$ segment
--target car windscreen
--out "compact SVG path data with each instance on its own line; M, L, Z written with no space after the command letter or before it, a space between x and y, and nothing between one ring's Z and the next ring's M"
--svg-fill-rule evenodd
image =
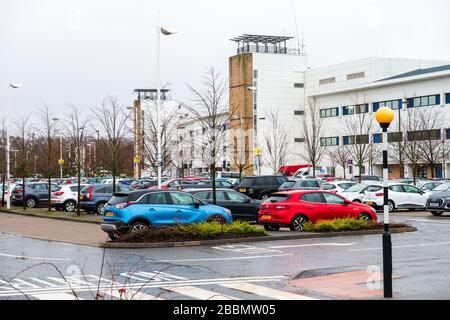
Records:
M283 183L280 188L290 188L294 186L296 182L297 181L287 181Z
M441 185L440 185L433 189L431 190L436 191L448 191L446 190L450 189L450 183L445 183Z
M368 186L365 184L357 184L355 185L354 185L344 191L344 193L353 193L360 192L366 188Z
M364 191L369 192L374 192L379 191L383 188L380 186L370 186Z
M269 203L273 203L282 202L288 200L291 196L287 194L275 194L273 195L272 195L264 202Z
M128 201L128 195L124 194L118 194L116 195L115 195L110 199L108 203L111 205L115 205L121 203L127 203Z

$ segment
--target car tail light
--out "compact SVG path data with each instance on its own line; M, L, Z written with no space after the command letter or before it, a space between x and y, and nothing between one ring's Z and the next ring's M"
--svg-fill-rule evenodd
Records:
M64 191L57 191L59 192L54 192L53 195L56 196L62 196L64 193Z
M94 188L94 186L90 186L87 194L87 199L91 200L92 199L92 195Z
M127 208L127 207L132 205L136 203L137 202L129 202L125 203L120 203L114 206L119 209Z
M384 196L384 193L376 193L375 196L379 197Z
M23 193L23 189L17 189L12 192L16 193Z
M286 205L277 205L276 204L275 209L279 209L283 210L290 209L290 206Z

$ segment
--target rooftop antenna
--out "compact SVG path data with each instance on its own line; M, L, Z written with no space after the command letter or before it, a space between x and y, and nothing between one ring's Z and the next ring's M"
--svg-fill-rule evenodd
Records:
M302 38L302 44L300 44L300 40L299 36L298 27L297 21L295 8L293 0L291 0L291 4L293 13L294 20L296 31L297 44L297 48L296 52L299 54L304 54L303 50L304 48L303 39L303 35Z

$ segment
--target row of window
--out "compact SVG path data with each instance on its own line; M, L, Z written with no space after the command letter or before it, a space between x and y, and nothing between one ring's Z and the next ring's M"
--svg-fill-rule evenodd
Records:
M364 78L366 77L366 73L364 72L357 72L355 73L347 74L346 77L347 80L352 80ZM321 79L319 81L319 85L323 85L335 83L336 81L336 77L329 77L331 78L327 78Z
M441 98L439 94L438 95L434 95L411 98L408 98L406 101L407 108L411 108L433 106L441 104ZM402 99L397 99L395 100L381 101L372 103L372 112L376 112L379 108L384 107L388 107L394 110L402 109L402 105L403 103ZM356 114L369 113L369 104L361 104L357 105L343 106L342 109L342 115L352 115ZM321 118L336 117L340 115L340 107L334 107L333 108L321 109L320 114ZM450 105L450 93L445 93L445 103Z
M407 140L410 141L438 140L441 140L442 132L439 129L435 130L426 130L407 132ZM369 134L364 135L344 136L342 138L342 145L369 144ZM320 139L321 146L329 147L330 146L340 146L340 137L325 137ZM403 140L403 136L402 132L392 132L388 134L388 142L390 143L399 142ZM383 143L382 134L378 133L372 135L373 139L373 143L378 144ZM450 129L446 129L445 132L446 139L450 140Z

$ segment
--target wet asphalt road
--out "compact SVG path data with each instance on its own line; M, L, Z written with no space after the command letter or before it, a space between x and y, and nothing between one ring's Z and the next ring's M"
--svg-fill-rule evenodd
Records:
M316 275L337 273L355 270L382 270L381 235L375 235L235 244L215 247L205 246L181 248L149 249L106 249L32 239L8 234L0 234L0 299L42 299L41 292L50 294L47 298L68 298L67 291L60 290L62 275L84 280L72 284L81 286L77 296L82 299L93 299L96 291L90 287L100 284L100 288L105 288L111 283L130 284L148 294L144 297L158 297L166 299L208 299L208 293L216 293L222 297L245 299L278 299L283 292L296 292L300 298L335 299L340 297L313 290L300 290L289 284L289 280L303 272ZM391 218L392 222L406 222L416 227L418 232L392 235L393 247L394 274L400 277L394 281L394 297L398 299L450 299L450 216L438 218L405 213ZM235 279L247 284L242 288L235 288ZM267 296L264 290L260 293L261 288L275 289L274 293ZM164 287L164 283L177 284L178 288ZM102 294L104 299L111 296Z

